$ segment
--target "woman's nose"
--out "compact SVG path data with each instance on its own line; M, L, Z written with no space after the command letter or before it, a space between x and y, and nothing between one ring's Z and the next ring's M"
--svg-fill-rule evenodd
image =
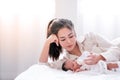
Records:
M71 43L70 39L67 39L67 43Z

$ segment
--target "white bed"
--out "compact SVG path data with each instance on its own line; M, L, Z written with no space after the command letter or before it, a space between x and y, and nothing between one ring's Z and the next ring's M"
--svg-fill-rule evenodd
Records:
M104 74L97 73L88 71L82 72L72 73L74 72L69 71L65 72L60 70L53 69L45 65L36 64L32 66L28 69L16 77L15 80L120 80L120 72L108 72Z

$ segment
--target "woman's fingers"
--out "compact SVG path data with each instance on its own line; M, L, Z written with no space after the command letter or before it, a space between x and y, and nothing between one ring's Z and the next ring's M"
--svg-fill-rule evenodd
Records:
M48 38L48 42L52 43L55 42L58 47L59 45L59 44L57 36L55 34L51 34Z
M93 64L92 60L85 59L84 61L86 63L84 64L91 65Z
M56 39L55 42L57 46L59 46L58 39Z
M96 55L92 55L92 54L88 56L84 61L86 64L91 65L96 64Z

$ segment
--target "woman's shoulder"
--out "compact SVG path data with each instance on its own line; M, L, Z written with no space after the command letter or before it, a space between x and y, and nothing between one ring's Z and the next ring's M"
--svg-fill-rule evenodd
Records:
M86 40L91 39L95 39L96 37L96 33L94 32L88 32L79 37L78 42L82 43L83 42Z
M89 32L84 35L85 39L89 41L90 40L94 41L97 40L101 40L99 41L106 40L107 40L106 37L98 33L93 32Z
M88 37L94 37L99 34L96 33L94 32L88 32L83 36Z

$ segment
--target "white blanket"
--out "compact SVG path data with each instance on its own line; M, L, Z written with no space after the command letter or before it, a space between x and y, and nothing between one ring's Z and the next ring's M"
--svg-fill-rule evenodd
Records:
M111 71L107 73L103 74L98 73L94 72L87 71L81 72L77 72L75 73L71 71L64 72L64 71L53 69L45 65L36 64L32 66L28 69L16 77L15 80L120 80L120 72L113 72Z

